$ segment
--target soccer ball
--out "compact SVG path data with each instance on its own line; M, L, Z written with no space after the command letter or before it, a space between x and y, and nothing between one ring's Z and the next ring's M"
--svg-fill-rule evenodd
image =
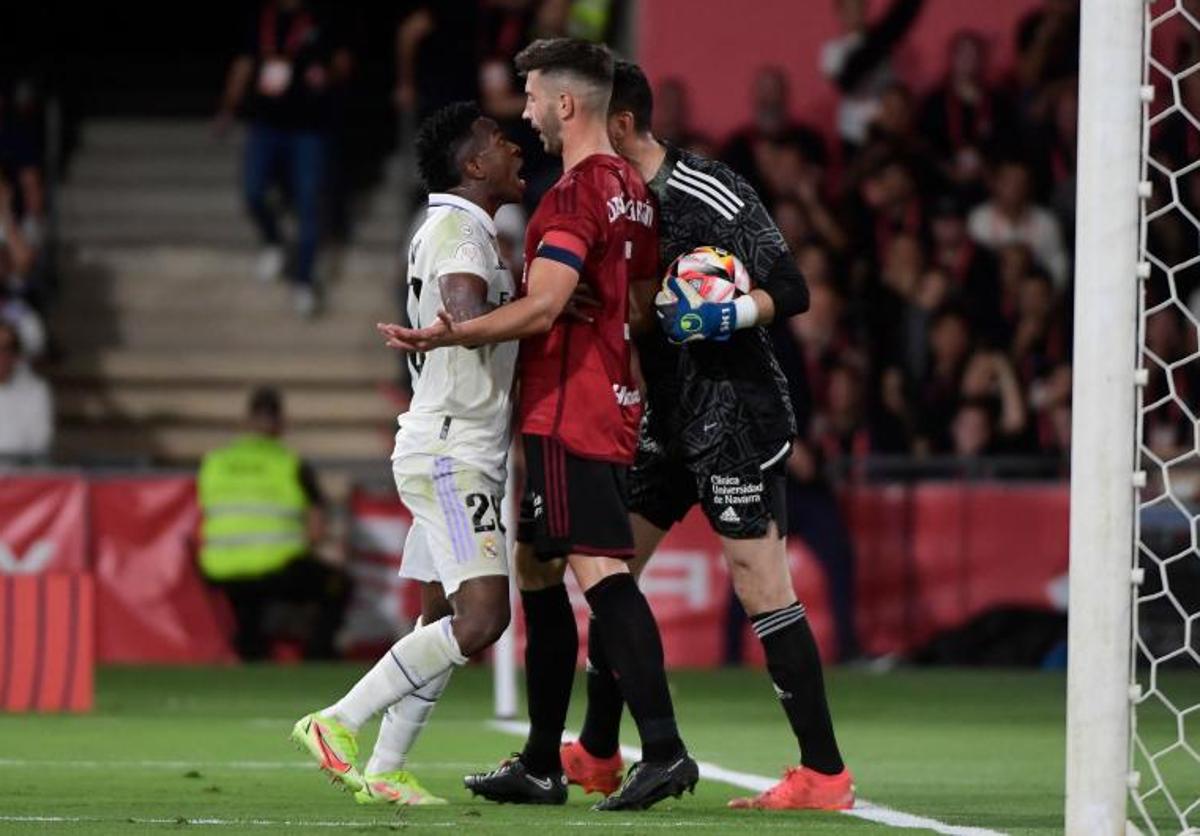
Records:
M750 278L745 268L738 258L728 251L712 246L702 246L680 256L672 262L664 279L677 278L690 284L703 299L712 302L729 302L739 295L749 292L751 288Z

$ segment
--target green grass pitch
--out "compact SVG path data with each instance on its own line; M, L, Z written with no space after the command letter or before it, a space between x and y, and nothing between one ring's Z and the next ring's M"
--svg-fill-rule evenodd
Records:
M477 667L458 672L412 756L412 768L430 789L451 799L449 807L404 810L357 806L351 797L328 786L287 740L293 719L333 701L363 669L357 665L205 669L107 668L99 672L96 712L87 716L0 715L0 832L121 834L203 829L213 833L450 832L461 829L480 834L684 832L714 834L802 830L812 834L901 832L836 813L750 813L726 810L725 802L743 790L703 779L695 794L639 814L597 814L577 787L565 808L503 807L472 799L461 787L461 774L491 765L518 746L518 739L490 728L490 671ZM1064 742L1064 679L1059 673L905 670L884 675L838 669L829 673L829 689L840 739L863 799L951 824L1025 834L1061 833ZM696 758L745 772L773 776L795 759L794 742L762 671L673 672L671 680L684 737ZM569 726L579 728L583 689L579 682ZM364 758L376 730L373 725L361 737ZM637 742L628 721L622 740Z

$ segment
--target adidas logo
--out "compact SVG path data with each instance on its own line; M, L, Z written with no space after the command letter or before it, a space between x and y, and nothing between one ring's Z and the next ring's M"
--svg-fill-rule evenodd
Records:
M719 519L723 522L735 523L740 521L740 517L732 506L728 506L726 510L719 515Z

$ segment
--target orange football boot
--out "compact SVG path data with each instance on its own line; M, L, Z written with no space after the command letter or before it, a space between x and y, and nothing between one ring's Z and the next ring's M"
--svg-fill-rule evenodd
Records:
M560 754L563 770L569 783L581 786L586 793L598 792L607 797L620 788L623 769L623 762L619 751L608 758L599 758L589 753L580 741L572 741L561 745Z
M798 809L837 810L850 809L854 805L855 791L852 774L845 767L840 773L831 776L822 774L805 767L794 767L786 770L783 777L778 783L752 798L737 798L730 801L727 806L737 809L794 810Z

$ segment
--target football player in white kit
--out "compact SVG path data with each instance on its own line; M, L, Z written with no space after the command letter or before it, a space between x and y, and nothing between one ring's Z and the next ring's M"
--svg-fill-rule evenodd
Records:
M296 722L292 735L334 782L354 791L360 803L443 804L403 768L407 754L456 666L493 643L510 622L506 535L501 519L510 436L510 395L519 344L510 342L473 348L447 347L409 356L414 392L409 411L401 415L392 461L398 492L414 518L405 544L401 575L422 582L422 618L412 632L400 640L337 702ZM430 193L428 215L411 242L408 259L408 317L417 328L443 317L459 322L479 316L510 300L516 288L513 277L499 256L493 215L502 204L521 201L520 150L472 103L453 103L422 123L416 143L419 170ZM387 708L374 750L364 770L358 770L356 733L367 719Z

